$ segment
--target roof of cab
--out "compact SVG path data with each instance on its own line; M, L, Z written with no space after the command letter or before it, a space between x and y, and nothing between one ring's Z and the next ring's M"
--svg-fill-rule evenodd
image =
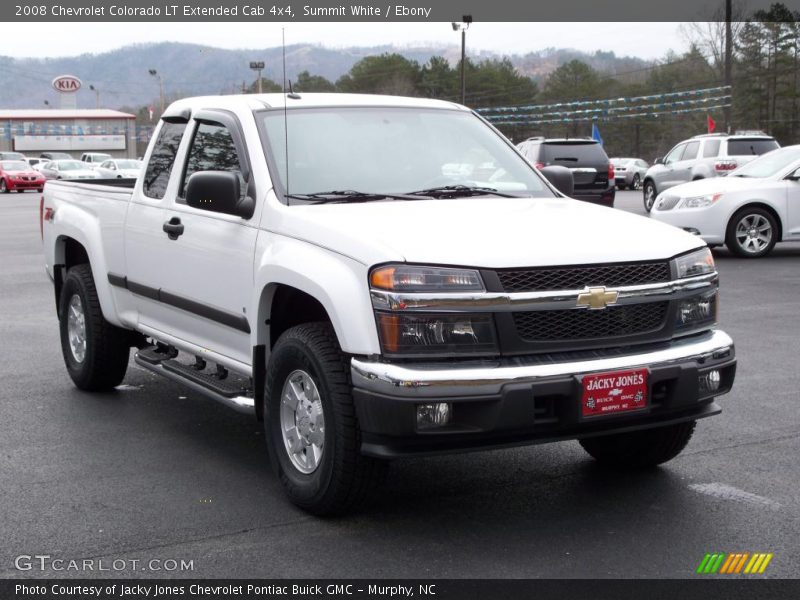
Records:
M249 109L256 110L266 108L283 108L285 100L287 109L300 108L342 106L340 107L405 107L471 110L461 105L448 101L398 96L358 94L320 93L309 93L295 92L294 97L280 93L210 96L186 98L175 102L164 112L168 113L188 108L193 110L215 108L241 108L244 103Z

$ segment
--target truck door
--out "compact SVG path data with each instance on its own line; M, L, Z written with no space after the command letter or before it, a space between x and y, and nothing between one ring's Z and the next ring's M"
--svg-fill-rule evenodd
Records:
M191 175L200 171L233 171L241 177L244 191L256 198L247 150L238 120L228 111L200 111L193 116L189 140L181 172L173 174L178 183L168 198L162 217L156 228L158 250L151 266L155 276L153 284L159 291L159 301L147 316L149 326L247 365L251 362L250 329L256 325L247 311L253 286L253 264L257 233L257 218L246 220L240 217L187 206L185 199L186 182Z

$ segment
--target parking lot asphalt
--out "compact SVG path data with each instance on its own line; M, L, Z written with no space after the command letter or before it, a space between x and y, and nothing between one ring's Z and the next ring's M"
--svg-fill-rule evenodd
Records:
M259 423L131 365L124 385L111 394L88 394L75 390L63 367L51 284L44 273L38 222L39 194L0 195L0 407L0 577L82 576L171 577L390 577L394 578L691 577L706 552L773 552L765 577L796 577L800 544L800 305L800 245L779 245L772 256L759 260L735 259L724 249L715 252L722 281L721 326L736 340L739 365L734 391L720 399L723 415L700 421L691 444L678 458L658 469L634 475L603 471L574 442L395 462L376 504L356 516L324 520L311 517L289 505L269 467ZM100 572L16 570L15 557L37 553L63 559L127 560L123 570ZM191 572L142 570L150 559L194 561ZM642 213L640 193L618 193L617 208Z

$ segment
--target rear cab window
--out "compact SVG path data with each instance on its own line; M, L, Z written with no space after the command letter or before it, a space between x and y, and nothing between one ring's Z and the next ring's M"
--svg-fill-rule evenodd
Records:
M162 126L150 157L143 180L143 194L149 198L159 200L164 197L181 140L186 127L186 123L176 123L164 122Z

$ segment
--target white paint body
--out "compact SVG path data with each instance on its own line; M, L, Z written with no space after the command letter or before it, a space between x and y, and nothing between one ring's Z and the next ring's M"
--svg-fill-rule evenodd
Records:
M302 290L317 299L326 309L344 351L361 357L381 354L368 285L370 267L391 261L493 268L602 263L666 259L703 246L699 238L650 219L565 198L483 198L288 206L275 195L253 112L268 105L281 106L283 95L190 98L176 103L169 110L223 109L234 113L240 122L257 188L256 211L251 219L204 211L176 202L177 187L191 135L184 135L163 201L143 196L141 176L133 190L79 183L47 182L43 205L54 210L52 222L44 222L44 247L48 272L53 276L54 266L63 263L63 238L72 237L87 249L104 315L111 322L152 336L246 374L252 373L252 348L269 340L268 318L273 288L280 283ZM108 273L116 273L155 288L164 287L185 297L246 318L252 331L248 334L108 284ZM308 94L291 106L399 106L467 110L457 105L439 101L389 97ZM177 215L185 226L185 234L175 241L167 239L161 225ZM153 144L143 160L147 165Z
M777 241L800 241L800 181L788 177L800 167L800 161L796 161L775 175L763 178L737 177L735 170L731 175L686 183L659 194L650 213L651 218L681 228L694 228L700 232L699 236L706 242L713 245L725 243L726 231L733 215L746 206L761 205L771 208L779 219L781 234ZM684 198L721 194L711 206L700 208L681 208ZM676 206L667 210L662 209L662 201L671 197L680 198Z

